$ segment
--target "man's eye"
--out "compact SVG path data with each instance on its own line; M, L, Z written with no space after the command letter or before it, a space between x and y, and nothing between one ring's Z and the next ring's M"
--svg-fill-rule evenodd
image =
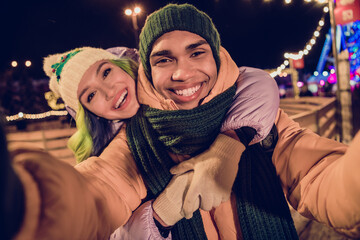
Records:
M171 62L171 60L167 58L164 58L159 60L155 63L158 64L162 64L166 63Z
M87 101L89 104L95 95L95 92L93 92L89 94L87 98Z
M110 74L111 70L111 68L108 68L104 70L103 74L103 78L105 78Z
M192 53L191 57L192 55L192 57L196 57L206 52L202 51L195 51L197 52Z

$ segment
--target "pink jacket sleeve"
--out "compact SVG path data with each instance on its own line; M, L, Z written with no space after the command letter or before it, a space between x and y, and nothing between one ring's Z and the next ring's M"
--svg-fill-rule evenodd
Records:
M109 52L115 55L120 58L129 58L135 61L135 62L139 62L139 55L138 50L134 48L120 47L114 47L106 49Z
M163 238L160 234L157 227L154 222L153 217L152 201L147 201L140 206L132 215L128 222L123 226L115 230L113 234L110 236L109 240L117 240L136 239L153 240L160 239L171 240L171 231L167 238Z
M259 69L248 67L241 67L239 77L237 81L237 88L234 100L228 112L225 120L220 131L224 132L230 130L234 130L246 126L254 128L257 132L252 141L251 144L259 142L265 138L269 133L274 123L279 105L279 96L278 87L274 79L266 72Z

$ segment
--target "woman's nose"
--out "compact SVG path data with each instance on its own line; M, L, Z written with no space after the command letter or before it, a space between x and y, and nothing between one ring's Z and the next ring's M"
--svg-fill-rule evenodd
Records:
M116 93L116 89L111 85L104 83L102 86L102 90L105 97L107 101L112 99L115 95Z

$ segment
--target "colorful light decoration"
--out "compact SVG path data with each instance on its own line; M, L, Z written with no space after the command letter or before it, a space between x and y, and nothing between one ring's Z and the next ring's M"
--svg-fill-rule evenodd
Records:
M327 79L327 81L331 84L335 84L337 80L336 75L335 73L331 73Z
M349 53L350 75L350 81L352 86L360 81L360 54L359 50L360 46L360 21L355 21L357 22L350 23L342 26L338 25L338 30L341 34L341 44L341 49L347 49ZM328 76L327 81L331 84L336 84L337 78L335 72L334 66L329 66L330 73ZM316 77L318 76L318 72L314 72L313 76ZM326 44L330 44L328 41Z
M304 83L300 81L297 82L297 87L300 88L304 86Z
M297 60L302 58L305 56L303 55L308 55L311 50L316 43L316 39L320 36L320 33L324 25L325 14L328 10L326 12L325 6L323 10L325 12L324 13L321 19L319 20L318 25L312 36L308 42L305 45L304 49L300 50L296 53L290 53L286 52L284 55L285 60L284 61L278 68L277 66L277 70L269 74L273 77L274 77L278 76L285 68L285 67L289 65L289 59Z
M344 34L347 47L349 54L350 72L351 76L350 79L355 81L358 82L360 81L360 21L357 21L353 23L352 22L351 26L347 25L343 26Z

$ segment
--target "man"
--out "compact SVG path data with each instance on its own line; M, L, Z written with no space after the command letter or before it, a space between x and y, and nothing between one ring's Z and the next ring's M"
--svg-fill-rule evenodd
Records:
M282 197L284 191L288 201L301 213L333 227L340 232L345 233L353 237L359 237L360 207L357 203L360 196L359 179L353 167L360 168L360 160L354 156L358 151L354 145L359 144L359 135L354 140L353 146L346 152L347 146L331 140L320 137L308 130L300 128L298 124L289 119L283 111L279 110L275 123L278 135L277 142L270 162L262 147L255 145L246 150L240 162L238 174L234 184L231 199L208 212L202 211L191 218L188 223L184 219L177 223L171 231L175 238L181 237L185 228L189 238L203 238L205 233L207 238L236 239L240 238L251 239L286 239L297 238L287 209L286 202ZM152 111L163 114L163 118L169 118L179 113L183 117L183 113L191 118L199 107L201 114L207 104L213 102L215 95L223 95L235 81L229 80L234 78L231 72L223 78L223 70L231 68L231 59L224 49L220 48L220 42L214 27L207 15L188 4L178 5L170 4L150 15L147 20L140 36L140 56L142 64L139 71L140 76L138 94L140 103L145 103L151 107L142 109L137 116L137 122L151 122L142 129L144 134L154 133L158 139L166 139L161 143L181 154L192 154L181 150L187 142L183 141L182 146L166 145L168 137L175 135L181 139L184 133L164 133L162 127L166 124L161 120L153 118ZM145 172L154 162L143 154L143 149L131 142L131 132L134 128L134 124L128 124L129 142L140 171ZM154 210L159 216L158 220L166 226L168 221L173 222L166 215L167 207L158 207L158 198L154 203ZM180 174L189 170L196 172L196 163L190 166L184 162L171 172ZM187 125L183 118L185 128L195 123L198 128L208 125L207 118L202 118ZM191 112L181 112L157 111L153 109L176 110L188 110ZM344 184L351 184L351 189L344 190ZM349 197L345 200L338 194L340 192ZM171 183L164 190L173 188ZM151 137L143 142L154 141ZM154 177L148 170L149 179ZM207 109L203 111L212 114L211 110ZM159 191L153 190L154 196ZM154 154L159 150L155 147ZM160 155L159 162L163 160Z

